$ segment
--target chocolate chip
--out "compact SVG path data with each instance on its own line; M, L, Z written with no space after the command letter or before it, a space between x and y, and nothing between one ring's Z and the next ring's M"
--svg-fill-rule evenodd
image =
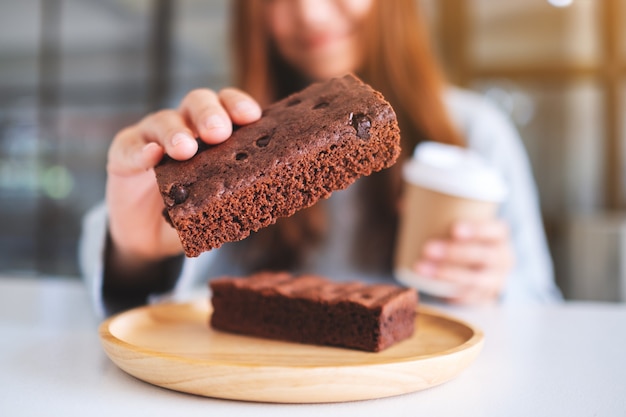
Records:
M329 102L325 101L323 101L313 106L313 109L321 109L325 108L329 106Z
M178 184L171 187L169 194L170 198L174 201L174 204L180 204L184 202L189 196L189 192L187 188L182 185Z
M369 139L370 137L369 131L371 127L371 121L365 114L359 113L357 114L351 114L350 121L350 125L355 128L357 136L362 139Z
M271 137L270 135L264 135L256 140L256 145L259 147L265 147L269 144Z
M294 106L301 103L301 100L298 98L294 98L287 102L286 106L289 107Z
M244 152L240 152L235 155L235 159L238 161L242 161L247 159L248 158L248 154Z

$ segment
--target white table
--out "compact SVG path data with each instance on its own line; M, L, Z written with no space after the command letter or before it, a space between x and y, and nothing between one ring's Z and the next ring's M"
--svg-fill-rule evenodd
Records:
M576 303L547 307L529 307L446 308L447 312L484 329L486 337L485 347L477 360L456 379L428 390L386 399L334 404L294 405L251 403L205 398L167 390L147 384L126 374L115 366L102 351L97 331L98 321L92 313L85 290L79 280L0 277L0 416L28 416L51 415L76 416L259 416L332 416L336 415L389 416L626 416L626 306L617 304Z

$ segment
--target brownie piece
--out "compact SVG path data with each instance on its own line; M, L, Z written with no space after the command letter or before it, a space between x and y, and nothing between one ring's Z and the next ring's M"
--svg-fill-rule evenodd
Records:
M328 197L333 191L346 188L359 177L391 166L400 154L400 135L395 113L382 95L352 75L320 83L316 83L268 107L259 121L236 129L231 138L222 144L211 146L201 143L199 152L188 161L176 161L166 156L155 169L158 185L166 207L165 214L178 233L187 256L194 257L205 251L219 247L226 242L244 239L252 232L274 223L278 218L292 215L298 210L312 205L320 199Z
M220 330L254 336L309 344L337 346L377 352L413 335L418 297L415 290L389 284L369 285L357 282L339 283L314 275L293 276L288 273L261 272L247 278L237 277L221 277L210 282L213 311L210 320L211 327Z

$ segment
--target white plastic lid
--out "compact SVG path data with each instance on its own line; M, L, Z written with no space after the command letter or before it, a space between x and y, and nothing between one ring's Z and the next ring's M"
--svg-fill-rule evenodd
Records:
M503 201L507 193L507 187L500 174L486 163L476 152L465 148L433 142L424 142L416 147L413 156L403 167L404 180L425 188L458 197L499 203Z

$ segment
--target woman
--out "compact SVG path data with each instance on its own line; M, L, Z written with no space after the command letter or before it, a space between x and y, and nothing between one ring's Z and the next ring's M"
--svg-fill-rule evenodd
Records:
M478 224L465 222L454 225L448 238L430 241L415 268L423 275L456 283L465 290L449 302L472 304L514 299L541 301L558 299L540 219L531 173L516 132L497 112L475 96L446 86L429 48L425 28L414 0L239 0L233 7L234 73L238 89L227 88L217 92L206 89L191 91L182 101L179 107L154 113L117 134L108 152L106 206L87 217L81 262L96 302L108 301L110 310L145 303L148 295L186 287L193 281L227 271L245 273L262 268L306 270L343 278L360 277L377 279L389 276L399 197L399 170L401 162L390 169L358 181L354 186L245 240L205 254L196 260L184 259L176 232L162 220L162 204L152 169L166 153L179 161L192 157L197 148L195 137L214 145L229 138L233 125L245 125L261 118L261 107L313 82L353 72L384 94L396 111L402 132L404 159L420 141L428 140L469 147L480 153L502 172L512 192L509 200L502 206L501 219Z

